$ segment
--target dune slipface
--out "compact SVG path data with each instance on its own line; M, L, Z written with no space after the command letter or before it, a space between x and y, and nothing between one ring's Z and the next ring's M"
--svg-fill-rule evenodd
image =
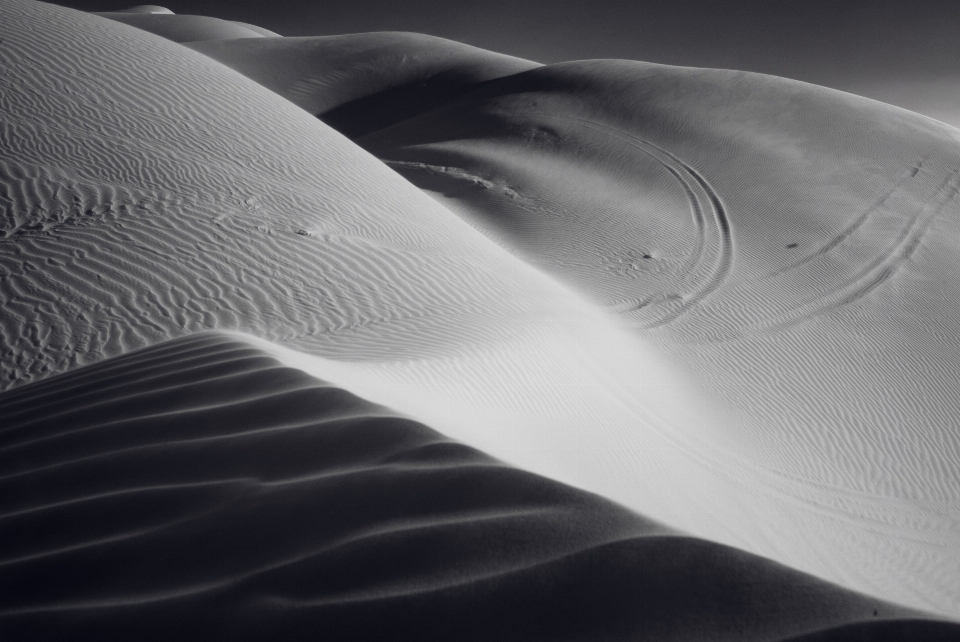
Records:
M433 109L487 82L541 66L536 63L421 34L381 32L375 33L300 38L213 40L189 44L191 48L227 65L288 99L350 137L362 136Z
M580 620L559 592L553 607L561 610L555 637L586 622L609 619L608 638L636 633L735 636L737 618L722 620L706 603L754 605L744 586L792 586L802 607L749 625L755 640L816 633L825 637L918 634L914 624L864 623L863 600L831 587L723 545L745 549L863 594L956 618L960 610L960 564L953 310L955 133L928 120L869 101L778 79L607 61L541 67L433 39L394 35L294 42L265 37L262 59L222 42L199 47L241 69L253 59L265 66L240 73L173 41L118 22L24 0L0 0L0 205L0 368L10 395L36 394L50 375L211 329L240 331L301 383L312 377L403 414L506 462L606 497L701 540L610 543L585 526L567 587L608 579L627 600L674 595L649 577L682 578L688 567L668 566L689 554L721 566L681 589L703 597L647 625L613 597L589 608L606 616ZM124 592L179 596L222 572L175 578L150 567L141 586L125 574L97 587L102 606ZM30 631L53 604L87 604L80 572L62 595L46 581L6 612ZM281 93L309 78L306 96L391 166L437 197L433 200L317 118L249 79L274 82ZM42 457L67 463L95 444L73 435ZM416 113L402 122L383 112L395 94L409 97ZM336 55L346 75L311 67L317 50ZM518 606L545 575L524 588L490 590ZM13 498L28 507L47 500L22 487ZM174 619L195 635L204 623L182 613ZM426 52L409 66L391 66L422 44ZM264 394L288 380L254 376ZM135 446L139 419L119 413ZM325 608L319 589L301 595L309 607ZM670 569L647 576L630 569L657 562ZM135 528L124 515L103 538ZM272 60L291 66L291 77L271 71ZM128 557L154 564L137 543ZM40 465L10 454L22 472ZM438 74L437 91L415 89ZM168 602L144 621L161 622ZM243 590L221 603L234 610ZM493 637L523 634L482 628ZM44 573L69 573L53 561ZM721 594L695 592L715 582ZM909 615L878 608L878 617ZM196 429L219 429L216 417ZM214 448L217 463L232 456Z
M944 589L960 576L956 552L960 498L960 413L957 297L960 146L954 129L918 115L858 97L800 83L739 72L680 69L631 62L599 61L561 64L533 70L479 89L465 99L358 141L418 185L439 195L485 231L621 316L647 340L655 342L707 397L720 400L740 419L728 436L765 466L782 474L785 488L799 483L831 490L800 493L825 514L855 512L868 519L878 542L889 536L920 540L921 545L887 550L885 564L927 567ZM957 612L956 593L940 607Z
M182 43L211 40L242 39L269 37L277 37L278 34L254 25L204 16L184 15L176 15L164 8L148 5L144 5L124 11L102 12L93 14L141 29L176 42Z
M723 439L779 478L767 482L813 509L827 536L859 558L866 536L885 552L883 564L924 569L939 587L930 592L904 575L885 588L957 613L956 586L960 487L960 401L954 384L960 377L954 285L958 280L956 213L960 147L955 129L912 113L855 96L779 78L730 71L683 69L626 61L587 61L550 65L477 85L468 93L404 121L357 138L357 142L501 244L595 300L653 344L691 381L690 396L709 399L730 412ZM813 533L798 538L742 544L823 574L832 565L802 560ZM828 522L855 515L866 529L849 540ZM861 557L842 573L863 589L870 562ZM335 87L352 79L328 73L323 80ZM243 60L218 57L242 71ZM877 589L886 580L866 580Z
M0 633L6 639L259 639L532 640L536 639L779 640L813 632L869 630L886 640L947 639L960 634L960 627L912 618L907 610L861 596L731 548L680 535L597 497L504 465L421 425L284 365L238 337L204 333L140 350L0 395L7 420L0 434L0 542Z

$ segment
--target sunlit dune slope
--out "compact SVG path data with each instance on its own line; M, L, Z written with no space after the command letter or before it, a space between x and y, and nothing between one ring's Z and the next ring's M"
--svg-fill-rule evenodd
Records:
M382 32L376 33L297 38L213 41L191 44L192 48L225 64L285 97L348 136L360 136L430 110L488 81L538 67L536 63L472 47L464 44L422 34Z
M399 170L467 189L440 199L462 213L462 220L312 115L222 64L154 34L101 18L24 0L0 0L0 224L0 361L5 387L16 387L85 364L208 329L244 331L281 362L404 414L513 465L605 496L691 535L741 548L860 592L954 617L960 612L960 525L955 422L955 328L953 310L952 131L893 108L776 79L625 63L570 63L481 81L474 92L360 140ZM342 108L402 85L437 61L375 81L341 61L358 74L360 94L339 93ZM360 39L360 60L377 61Z
M955 585L960 515L960 367L958 302L960 277L960 147L955 130L919 115L851 95L781 79L728 71L681 69L615 60L556 64L492 83L460 100L357 141L508 248L586 294L629 323L645 341L656 343L702 394L737 417L724 433L757 462L788 477L838 494L809 500L822 509L859 512L887 534L923 543L887 553L901 565L944 569L941 586Z
M0 434L0 630L3 639L151 640L229 638L239 639L564 640L775 640L851 625L890 640L947 640L960 634L960 626L906 619L910 612L845 591L760 558L675 533L596 496L514 469L397 414L286 366L239 338L207 332L137 351L0 395L6 418Z
M670 340L713 342L771 332L835 311L889 279L924 270L931 263L950 265L948 258L927 251L933 236L949 237L960 154L957 131L924 117L863 98L789 80L741 72L676 68L629 61L584 61L553 65L495 81L454 103L357 140L412 181L464 205L485 230L635 322L639 330L664 326Z
M687 380L689 402L719 409L708 432L767 472L767 484L802 502L807 529L763 541L752 535L738 543L829 577L953 613L960 607L955 578L960 576L960 413L957 302L960 148L955 130L919 115L859 97L784 79L732 71L675 68L629 61L584 61L534 68L492 81L362 137L347 125L342 131L496 241L599 303L660 352ZM330 96L368 76L368 54L344 49L336 68L319 65L296 42L266 41L272 52L252 74L253 58L222 53L260 46L251 40L197 47L255 78L270 76L269 68L296 68L298 77L314 73ZM360 101L356 113L364 122L396 117L390 102ZM844 560L814 561L808 551L824 546L847 550ZM376 70L383 77L403 73L404 65L385 57ZM338 117L349 123L353 102L338 106ZM837 522L858 521L854 532ZM874 568L881 549L884 569Z
M4 386L198 330L212 328L247 330L266 338L356 359L392 359L457 351L468 337L484 342L536 319L571 309L562 290L464 224L362 150L292 104L204 56L150 34L103 19L39 3L4 1L0 55L4 68L0 139L0 193L4 206L0 230L0 336Z
M177 15L162 7L151 5L141 5L124 11L102 12L92 14L142 29L176 42L189 42L210 40L276 37L276 33L254 25L204 16L188 15Z

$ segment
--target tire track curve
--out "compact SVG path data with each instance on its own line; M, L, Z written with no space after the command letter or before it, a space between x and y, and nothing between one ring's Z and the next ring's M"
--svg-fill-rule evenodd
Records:
M690 340L679 340L680 343L708 343L746 338L760 334L775 333L829 314L862 299L888 282L904 264L910 260L921 245L932 224L955 199L960 191L960 168L947 174L939 183L933 192L907 219L906 223L881 252L848 277L826 291L766 317L762 323L740 323L735 331L720 331L709 337ZM828 244L811 259L802 263L812 266L814 259L827 257L845 241L851 239L869 216L870 209L853 224L841 232L842 240ZM775 278L787 274L790 270L781 270L768 278ZM750 298L748 291L735 293L741 298Z
M708 181L695 168L665 149L649 141L613 127L589 120L552 113L546 113L551 117L566 120L605 134L641 151L662 166L679 184L688 198L698 235L695 248L689 261L687 274L692 274L694 281L688 291L665 294L652 301L645 301L628 309L617 309L621 314L645 308L658 302L681 301L680 305L656 318L641 325L641 329L652 329L672 323L699 305L722 286L733 268L734 256L734 243L732 229L726 209L720 196ZM706 274L698 278L701 266L706 266Z

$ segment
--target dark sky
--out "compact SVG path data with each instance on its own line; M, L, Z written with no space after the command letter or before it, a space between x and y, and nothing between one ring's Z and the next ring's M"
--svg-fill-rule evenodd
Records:
M350 33L381 30L401 30L428 33L543 62L593 58L624 58L682 65L731 68L771 73L868 95L960 126L960 0L585 0L580 2L539 0L471 0L467 2L432 0L171 0L157 1L177 13L208 15L256 24L287 36ZM66 0L56 3L85 10L112 10L132 5L129 1Z

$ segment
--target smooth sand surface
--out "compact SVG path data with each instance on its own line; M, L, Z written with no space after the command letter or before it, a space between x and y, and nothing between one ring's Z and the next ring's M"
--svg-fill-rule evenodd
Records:
M6 639L168 640L172 639L505 640L774 640L830 631L868 630L886 640L947 640L960 634L960 626L920 620L904 609L843 590L761 558L671 531L601 498L503 464L419 424L289 367L236 336L202 333L120 356L0 395L7 421L0 433L0 634Z
M171 15L174 13L168 8L156 5L137 5L121 10L115 11L109 13L125 13L148 14L164 14Z
M541 67L487 83L405 121L356 138L357 142L499 243L601 304L659 350L693 387L687 394L725 408L727 422L713 421L724 442L781 478L773 484L798 495L821 523L858 515L877 545L891 537L914 541L887 554L886 564L923 568L949 597L939 607L956 613L957 542L960 492L960 401L955 384L960 377L954 285L958 281L956 205L960 152L956 130L916 114L851 95L784 79L730 71L683 69L626 61L585 61ZM802 566L810 533L798 540L750 543L755 549ZM844 543L858 560L841 572L863 589L870 562L859 555L865 534ZM885 590L917 596L927 590L901 578ZM334 88L349 77L326 73L322 81ZM839 542L847 539L825 523L824 535ZM826 574L833 559L808 568ZM219 58L242 72L243 60Z
M279 37L276 33L254 25L204 16L186 15L177 15L165 8L151 5L143 5L123 11L103 12L92 14L132 26L179 43L213 40L240 39L271 37Z
M512 62L427 38L383 35L399 52L425 42L424 61L390 72L397 55L373 56L370 35L341 39L343 76L302 63L288 77L264 67L243 75L182 45L115 21L25 0L2 0L0 127L0 367L4 388L23 390L51 375L206 330L234 330L282 364L399 412L512 465L604 496L694 537L743 549L860 593L953 618L960 616L960 480L954 385L958 361L952 299L958 230L951 214L960 154L955 131L913 114L837 92L755 75L600 61L508 70ZM290 80L310 77L315 98L327 87L344 122L366 123L358 142L387 161L386 165L297 105L249 79L255 75ZM452 46L469 69L419 104L413 118L396 123L383 96L434 70ZM258 61L289 61L316 54L319 40L293 40ZM784 625L765 640L810 632ZM428 191L429 198L387 165Z
M829 520L835 511L860 514L877 535L914 540L919 545L888 552L887 564L926 568L953 597L940 605L956 612L956 560L960 491L960 350L957 310L960 237L960 147L956 130L923 117L869 100L792 81L737 72L679 69L620 60L556 64L494 83L457 102L358 140L363 146L514 251L619 315L691 380L698 393L721 403L735 419L724 430L729 443L783 476L784 487L797 482L830 489L830 499L813 491L805 499Z
M192 43L190 47L231 67L288 99L348 136L357 137L397 123L435 108L489 81L538 67L539 64L436 37L410 33L380 32L364 34L256 40L244 39Z

